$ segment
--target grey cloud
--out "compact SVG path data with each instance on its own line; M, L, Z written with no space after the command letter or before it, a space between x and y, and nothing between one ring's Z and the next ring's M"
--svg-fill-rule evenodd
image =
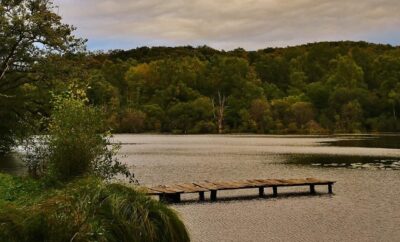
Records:
M298 0L150 0L57 0L54 2L60 6L60 12L67 23L71 23L79 28L79 34L92 40L112 39L125 41L130 40L137 45L148 45L142 40L151 40L152 45L159 43L173 45L192 44L190 45L207 44L217 48L231 49L240 46L249 49L255 49L270 46L282 46L323 40L358 39L363 37L375 40L381 35L394 36L400 36L398 29L400 22L400 1L395 0ZM394 39L381 39L382 42L395 43Z

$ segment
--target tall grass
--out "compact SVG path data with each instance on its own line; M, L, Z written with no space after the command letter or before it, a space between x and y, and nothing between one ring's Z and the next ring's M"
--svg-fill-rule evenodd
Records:
M55 191L38 203L28 206L16 206L12 204L0 204L0 241L111 241L133 241L154 242L159 241L172 242L189 241L189 235L184 225L176 213L165 205L145 196L131 188L117 184L108 184L94 178L85 178L71 183L62 189Z

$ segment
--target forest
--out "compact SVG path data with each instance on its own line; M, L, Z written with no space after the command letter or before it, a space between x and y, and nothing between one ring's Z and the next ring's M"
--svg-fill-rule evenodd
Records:
M2 96L16 96L16 98L2 98L0 116L3 121L0 125L3 143L7 136L15 136L19 129L26 130L26 122L32 127L32 120L39 120L47 117L51 111L50 99L52 95L63 92L72 86L86 90L91 104L100 108L113 132L122 133L163 133L186 134L223 133L298 134L354 133L369 132L396 132L400 130L398 116L400 104L400 47L347 41L343 42L323 42L284 48L269 48L256 51L247 51L241 48L230 51L219 51L206 46L195 47L143 47L130 50L116 50L105 52L78 51L64 54L49 54L35 62L29 74L30 81L16 87L3 90ZM6 134L11 129L13 134Z
M372 132L396 132L400 130L398 118L400 103L400 48L387 45L345 41L343 42L323 42L284 48L269 48L256 51L247 51L241 48L230 51L219 51L206 46L195 47L143 47L130 50L119 50L48 57L41 63L48 86L35 85L23 88L31 95L39 95L45 104L47 93L50 87L54 92L62 90L69 85L77 85L87 90L90 101L93 105L101 107L113 132L128 133L139 133L143 132L185 134L214 133L304 134L349 133ZM63 68L63 75L52 75L52 70ZM42 113L46 113L46 107Z

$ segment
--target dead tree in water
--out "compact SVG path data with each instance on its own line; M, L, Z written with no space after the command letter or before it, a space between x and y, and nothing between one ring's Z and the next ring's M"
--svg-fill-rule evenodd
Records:
M215 105L214 98L212 101L213 107L214 113L213 111L214 117L217 121L218 127L218 133L221 134L223 133L223 127L225 108L226 108L225 106L226 98L224 94L222 95L218 90L218 103L216 107Z

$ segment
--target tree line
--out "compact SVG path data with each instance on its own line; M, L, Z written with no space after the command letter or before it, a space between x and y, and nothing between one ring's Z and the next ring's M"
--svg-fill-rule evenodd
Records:
M284 48L269 48L256 51L247 51L240 48L230 51L216 50L207 46L159 47L143 47L130 50L114 50L107 52L88 52L84 50L84 40L76 38L71 34L75 28L61 23L61 18L49 9L40 5L39 1L28 1L22 9L19 1L10 1L8 7L0 8L1 17L10 20L2 22L0 38L4 44L0 48L0 153L5 151L14 144L19 135L26 136L28 130L51 115L51 97L63 93L72 86L86 91L91 104L101 108L114 132L131 133L147 132L184 134L213 133L310 134L373 132L396 132L400 130L398 117L400 102L400 48L388 45L382 45L363 42L322 42ZM33 23L28 25L22 19L29 19Z
M257 51L247 51L240 49L229 51L219 51L206 46L196 47L144 47L126 51L118 50L58 58L65 69L67 76L71 75L88 88L88 95L92 104L102 107L108 118L109 125L117 132L136 133L147 132L187 134L192 133L219 133L304 134L378 132L399 132L398 112L400 103L400 48L387 45L380 45L363 42L322 42L293 47L281 48L270 48Z

